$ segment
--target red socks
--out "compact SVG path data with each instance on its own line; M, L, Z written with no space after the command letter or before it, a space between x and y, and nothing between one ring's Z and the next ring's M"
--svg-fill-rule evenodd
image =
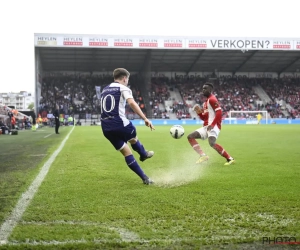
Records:
M192 138L190 139L188 139L188 140L190 144L193 148L199 155L203 155L204 153L197 142L196 139Z
M188 140L190 144L196 152L200 155L204 155L204 153L200 147L201 146L197 143L196 139L192 138L190 139L188 139ZM227 159L228 159L232 158L230 156L221 145L217 144L215 144L213 148L222 156Z
M217 144L215 144L214 147L215 150L222 156L227 159L231 158L230 157L230 156L221 145Z

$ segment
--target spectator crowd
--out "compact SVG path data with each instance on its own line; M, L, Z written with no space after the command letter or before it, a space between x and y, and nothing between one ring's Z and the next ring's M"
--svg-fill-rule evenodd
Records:
M213 80L214 84L214 93L217 97L223 110L223 118L228 117L228 111L268 111L271 118L298 118L300 109L300 79L290 79L236 78L217 78ZM39 115L43 118L52 113L53 107L58 103L60 114L75 115L79 119L91 118L99 115L101 106L100 101L97 97L95 87L99 86L101 89L113 81L112 76L107 74L77 74L49 73L44 76L41 89L41 98L39 102ZM134 97L140 107L144 113L148 112L154 118L168 119L170 116L182 119L192 118L193 114L190 108L196 103L202 103L204 100L202 93L202 86L207 79L201 78L170 78L163 76L151 78L151 87L148 94L149 103L145 103L144 98L140 90L137 75L130 76L130 87ZM260 85L268 95L271 101L264 102L255 91L254 87ZM134 119L138 118L136 114L127 105L126 110L126 114L129 119ZM175 92L180 93L176 97L170 95ZM249 115L241 113L241 117Z
M251 118L250 113L243 113L243 111L267 111L270 118L300 118L300 78L283 78L279 79L269 78L216 78L212 80L214 84L213 94L217 96L223 111L223 119L227 118L230 111L242 111L237 116L239 118ZM38 114L36 118L36 123L41 126L46 125L53 126L52 112L56 104L59 106L60 120L61 125L68 125L73 124L73 118L77 119L76 125L81 125L80 119L95 119L92 125L99 119L101 105L96 92L96 86L100 87L100 91L108 84L113 81L112 76L107 74L77 74L55 73L46 73L42 79L41 90L41 96L39 101ZM179 77L171 78L163 76L156 77L152 77L150 87L145 99L141 91L141 84L138 80L138 75L132 75L130 78L129 86L132 91L133 96L143 112L153 119L167 119L171 118L184 119L196 118L192 110L194 103L202 104L205 100L202 94L202 86L208 80L203 78L185 78ZM20 118L15 114L16 110L11 109L2 105L0 108L0 129L3 134L10 134L13 129L30 129L33 121L28 117ZM138 119L139 117L131 109L128 104L126 107L126 115L128 119ZM268 101L262 100L259 93L256 88L258 86L263 89L268 97Z

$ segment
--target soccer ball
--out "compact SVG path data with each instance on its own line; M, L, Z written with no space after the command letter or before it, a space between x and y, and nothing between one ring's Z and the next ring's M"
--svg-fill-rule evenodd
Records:
M172 137L176 139L180 139L184 134L184 128L180 125L175 125L170 128L170 133Z

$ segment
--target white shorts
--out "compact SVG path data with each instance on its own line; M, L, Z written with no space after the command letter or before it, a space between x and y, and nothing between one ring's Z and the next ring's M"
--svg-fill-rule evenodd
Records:
M195 131L199 132L200 135L202 140L205 140L209 137L215 137L217 139L220 132L220 130L216 124L210 131L207 131L207 126L205 126L199 129L195 130Z

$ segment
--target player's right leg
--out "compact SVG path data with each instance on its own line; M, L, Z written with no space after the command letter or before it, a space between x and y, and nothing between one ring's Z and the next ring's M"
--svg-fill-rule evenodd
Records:
M103 132L104 136L108 139L115 148L116 150L120 151L123 155L125 159L125 161L128 167L134 172L142 179L143 183L148 185L153 183L153 182L143 171L134 157L130 148L127 144L127 141L128 133L126 137L126 130L121 130L123 131L105 131ZM125 140L124 138L125 135Z
M187 136L187 138L190 144L198 155L200 156L198 160L196 162L197 164L208 160L209 158L203 151L200 146L196 140L197 139L203 139L203 140L207 138L207 134L205 128L201 128L199 129L194 131Z

